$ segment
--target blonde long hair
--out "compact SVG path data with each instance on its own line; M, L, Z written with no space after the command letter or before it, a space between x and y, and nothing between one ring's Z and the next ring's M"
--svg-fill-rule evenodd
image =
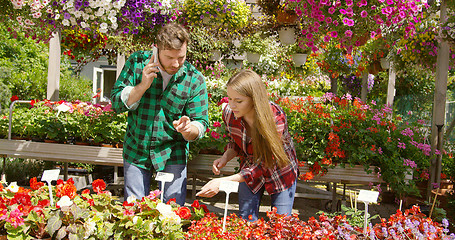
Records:
M269 101L266 89L261 77L258 74L251 70L242 70L230 78L226 86L231 88L240 94L251 98L254 105L255 114L254 125L252 128L251 134L253 146L253 157L258 161L262 161L266 167L270 168L274 166L275 164L280 168L287 166L290 161L284 150L283 142L277 130L275 120Z

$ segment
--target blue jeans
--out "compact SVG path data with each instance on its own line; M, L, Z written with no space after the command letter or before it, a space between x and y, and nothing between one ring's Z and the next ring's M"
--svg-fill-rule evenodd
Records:
M148 170L138 167L125 161L124 162L124 176L125 180L124 187L124 199L126 200L129 196L134 195L139 201L143 197L149 195L150 191L150 187L152 172ZM170 173L174 173L174 180L171 182L166 182L164 187L164 191L163 202L167 203L166 202L173 198L176 198L176 203L182 206L185 204L186 195L187 191L187 168L185 164L181 164L177 165L166 165L163 172ZM159 189L161 190L161 182L158 182Z
M264 187L261 188L260 191L255 194L251 191L245 182L239 184L238 198L239 200L239 215L244 219L250 221L254 221L258 220L260 203L264 192ZM277 207L277 214L282 214L291 215L293 206L296 189L296 180L292 187L282 192L271 195L271 207ZM251 219L248 217L251 215Z

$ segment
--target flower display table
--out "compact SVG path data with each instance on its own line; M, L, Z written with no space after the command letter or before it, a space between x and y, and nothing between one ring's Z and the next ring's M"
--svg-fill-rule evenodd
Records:
M322 199L331 200L333 204L337 202L336 185L337 183L344 184L359 184L380 183L384 181L373 172L373 167L369 167L372 173L366 173L364 166L358 166L342 168L341 165L327 171L327 174L320 176L316 176L310 181L332 183L333 185L332 192L323 190L310 186L307 182L299 181L297 184L297 189L305 189L316 193L304 193L296 192L295 196L297 197L313 199ZM192 178L192 197L195 198L197 183L197 179L206 181L217 176L213 175L212 168L213 161L220 157L222 155L204 154L199 154L188 163L188 176ZM221 169L222 175L231 175L235 173L239 165L236 159L232 159L225 167ZM300 172L304 173L309 171L307 164L300 167Z
M115 148L91 146L78 145L51 143L46 143L21 140L12 140L0 139L0 155L6 155L7 157L18 158L24 158L37 159L51 161L71 162L78 163L85 163L101 165L118 166L123 166L122 149L120 148Z
M37 142L22 140L12 140L0 139L0 157L4 156L5 157L31 159L37 159L49 161L53 161L79 163L86 163L90 164L114 166L114 184L118 185L121 179L118 178L118 167L123 165L122 148L100 147L95 146L75 145L67 144L49 143ZM67 171L65 168L65 174Z

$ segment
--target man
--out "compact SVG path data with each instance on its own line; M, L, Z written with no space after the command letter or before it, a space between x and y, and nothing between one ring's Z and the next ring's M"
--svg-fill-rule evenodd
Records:
M177 204L184 205L186 194L186 163L188 155L189 142L202 138L208 125L208 99L205 81L201 73L192 65L186 61L187 47L189 43L189 35L186 29L178 24L172 23L163 27L159 32L156 39L158 49L156 54L152 54L152 51L139 51L134 53L128 58L122 71L113 88L111 96L113 109L117 112L128 111L128 124L123 148L125 189L125 200L132 195L139 199L150 194L150 181L152 170L165 172L174 174L174 181L165 184L164 191L164 203L175 197Z

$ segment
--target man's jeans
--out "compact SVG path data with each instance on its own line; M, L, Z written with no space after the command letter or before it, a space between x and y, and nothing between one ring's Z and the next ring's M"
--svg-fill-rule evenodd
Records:
M150 187L152 172L141 168L129 163L126 161L124 161L124 176L125 180L124 193L124 199L126 200L129 196L134 195L139 201L143 197L149 195L150 191ZM164 193L163 202L165 203L174 197L176 199L176 203L182 206L185 204L186 195L187 191L187 169L185 164L180 164L178 165L166 165L163 172L170 173L174 173L174 180L171 182L166 182L164 188ZM161 191L161 182L158 182L158 186Z
M244 219L250 221L254 221L258 220L260 203L264 192L265 187L262 187L260 191L255 194L251 191L245 182L239 184L238 198L239 200L239 215ZM296 188L297 179L293 186L286 190L282 192L271 195L271 207L277 207L277 214L282 214L291 215L293 206ZM248 217L251 215L251 218Z

